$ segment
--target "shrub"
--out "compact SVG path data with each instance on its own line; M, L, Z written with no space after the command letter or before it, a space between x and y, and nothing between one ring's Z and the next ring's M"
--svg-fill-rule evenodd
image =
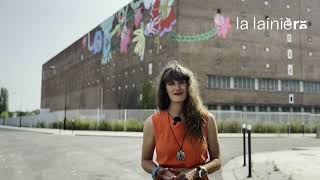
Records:
M37 128L45 128L45 126L44 122L36 122L38 123L34 126Z
M143 130L143 125L144 127L143 121L141 121L133 119L129 119L128 121L127 119L127 131L142 132Z

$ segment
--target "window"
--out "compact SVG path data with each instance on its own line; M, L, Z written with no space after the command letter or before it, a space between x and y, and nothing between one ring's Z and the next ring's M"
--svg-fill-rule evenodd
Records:
M296 80L283 80L281 84L282 85L281 89L283 90L281 91L290 92L300 92L300 81Z
M274 79L259 79L259 90L268 91L277 91L278 89L278 81Z
M301 112L301 107L293 107L293 112Z
M227 89L225 88L230 88L230 77L223 76L219 76L209 75L208 78L208 88L222 88Z
M292 35L291 34L287 34L287 42L290 43L292 42Z
M294 65L290 64L288 66L288 74L289 76L293 76L293 66Z
M247 48L248 47L244 44L241 45L242 50L246 50Z
M222 105L221 108L221 110L228 111L230 111L230 105Z
M311 12L311 8L308 7L307 10L307 12Z
M270 109L271 112L279 112L279 107L277 106L271 106Z
M234 88L237 89L245 89L254 90L255 85L255 81L254 78L244 77L234 77Z
M307 40L310 44L312 41L312 37L310 35L307 39Z
M308 26L312 27L310 26L312 26L312 22L310 21L308 21Z
M260 106L259 109L260 112L267 112L267 106Z
M282 108L282 112L290 112L290 107L285 106L283 107Z
M149 72L148 70L150 76L152 73L152 63L149 63Z
M294 94L289 94L289 104L294 104Z
M266 47L265 50L265 52L269 52L270 51L269 47Z
M234 107L235 111L243 111L243 106L241 105L237 105Z
M309 51L308 54L310 57L313 55L312 51Z
M309 93L317 93L315 92L319 93L320 91L320 82L306 81L302 84L304 84L304 92Z
M293 54L292 49L288 49L287 51L287 55L288 59L292 59Z
M304 112L312 113L310 112L312 112L312 108L310 107L304 107Z
M217 110L217 105L208 105L208 110Z
M266 0L264 2L265 7L266 6L270 5L268 4L270 3Z
M320 107L315 107L314 109L314 113L319 114L320 114Z
M247 111L250 112L255 112L255 106L247 106Z

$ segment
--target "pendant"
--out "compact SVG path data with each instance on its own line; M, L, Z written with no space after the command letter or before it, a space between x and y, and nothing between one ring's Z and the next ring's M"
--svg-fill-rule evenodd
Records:
M176 154L176 156L177 160L181 161L185 160L185 153L184 150L183 152L181 148Z

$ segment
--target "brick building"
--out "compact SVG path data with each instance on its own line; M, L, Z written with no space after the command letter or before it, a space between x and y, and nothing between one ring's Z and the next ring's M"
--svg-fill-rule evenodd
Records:
M144 83L150 81L155 84L160 71L169 61L176 60L191 69L197 75L203 100L209 109L256 111L268 111L305 112L320 113L320 22L315 20L320 17L320 2L316 0L201 0L197 1L189 0L136 0L133 1L43 65L42 74L42 85L41 108L48 108L53 111L64 109L91 109L138 108L141 97L141 88ZM275 21L279 21L279 27L285 20L302 22L307 29L287 29L277 30ZM254 18L266 22L274 23L273 30L254 29L253 24ZM248 21L248 29L239 30L239 23Z

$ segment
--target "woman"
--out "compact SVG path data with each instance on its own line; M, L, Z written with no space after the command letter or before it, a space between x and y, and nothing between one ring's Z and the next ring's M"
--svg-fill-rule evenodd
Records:
M217 127L213 115L208 112L203 105L199 95L197 83L191 71L183 67L175 62L165 68L161 76L158 92L157 100L159 111L154 114L147 119L144 125L143 135L142 156L141 164L144 170L152 175L153 179L170 180L172 179L177 180L208 179L207 175L214 172L220 168L220 156L219 145L217 135ZM156 160L159 166L153 162L154 148L156 152Z

